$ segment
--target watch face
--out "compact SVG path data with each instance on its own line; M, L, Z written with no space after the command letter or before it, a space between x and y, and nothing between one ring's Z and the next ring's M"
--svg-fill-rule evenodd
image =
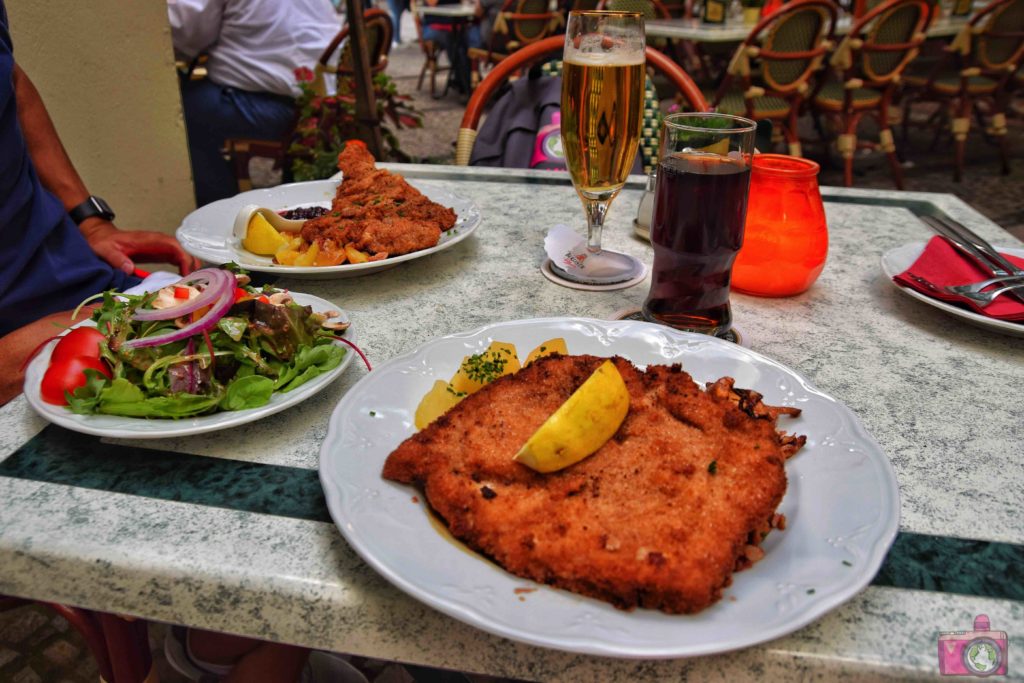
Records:
M101 217L107 220L113 220L115 214L109 205L101 197L91 196L68 213L74 221L78 224L89 218L97 216Z

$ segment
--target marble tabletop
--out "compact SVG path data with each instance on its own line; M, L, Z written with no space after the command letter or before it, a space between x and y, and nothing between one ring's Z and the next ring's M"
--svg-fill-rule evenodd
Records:
M817 284L800 296L775 300L733 295L734 318L747 346L794 369L855 411L894 465L901 492L900 535L873 584L837 610L789 636L735 653L684 660L638 661L571 654L505 641L444 616L388 585L349 548L325 511L316 470L329 415L340 397L367 372L356 362L326 391L267 420L211 434L154 441L100 439L49 426L20 398L0 409L0 592L367 656L543 681L769 680L773 679L854 680L937 678L938 632L970 629L976 614L987 614L994 629L1009 631L1011 652L1024 649L1024 476L1022 411L1017 397L1024 380L1023 340L976 327L900 293L880 270L879 258L887 250L931 236L913 214L938 210L967 224L995 244L1021 246L1014 238L954 196L824 188L831 241L828 263ZM406 176L434 181L478 203L484 220L473 236L448 250L361 278L278 283L331 300L349 312L368 357L380 363L439 336L503 320L563 315L605 318L640 306L649 282L614 292L579 292L550 283L541 274L544 232L558 221L583 229L580 203L564 175L548 172L396 165ZM644 178L635 177L612 206L604 242L650 263L652 248L631 233ZM1024 675L1013 654L1010 675Z

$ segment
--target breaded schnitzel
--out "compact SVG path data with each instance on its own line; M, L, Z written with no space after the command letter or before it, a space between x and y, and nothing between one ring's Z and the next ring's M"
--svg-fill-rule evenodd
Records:
M373 158L363 145L347 144L339 156L339 167L344 175L328 214L308 221L302 227L301 236L308 242L331 242L337 245L349 244L372 255L395 256L436 246L441 234L455 225L456 217L453 210L431 201L399 175L375 167Z
M516 575L608 601L621 608L648 607L671 613L695 613L719 599L735 568L753 554L787 488L784 462L804 441L775 431L778 414L799 414L798 409L765 407L756 393L733 389L728 377L702 391L679 366L650 366L644 373L620 356L613 359L630 392L631 410L615 436L591 457L552 474L539 474L511 459L522 444L605 360L596 356L548 356L481 389L406 441L388 457L382 474L385 478L422 487L431 506L449 526L452 534Z

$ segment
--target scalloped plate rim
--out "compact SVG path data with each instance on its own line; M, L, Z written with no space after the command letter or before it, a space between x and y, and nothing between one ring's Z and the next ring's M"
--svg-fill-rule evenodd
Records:
M851 599L868 585L880 567L897 534L899 526L899 488L891 463L854 413L842 403L814 387L805 377L782 364L750 350L714 338L671 330L661 326L635 321L610 321L582 318L543 318L495 323L432 340L381 365L354 385L339 402L331 418L320 456L320 477L330 514L347 542L362 558L391 583L409 595L444 613L489 633L532 645L583 654L624 658L671 658L714 654L743 648L778 638L798 630ZM608 640L596 640L591 633L578 636L538 637L528 631L508 624L496 623L492 617L422 589L406 577L407 567L394 567L380 560L357 532L352 520L345 516L343 488L325 463L331 458L330 449L339 436L340 425L346 412L366 389L391 369L410 365L433 348L443 344L474 339L509 326L516 327L547 324L581 324L628 330L638 328L670 338L684 338L688 346L728 349L737 354L766 364L798 382L804 390L833 406L845 419L843 424L862 445L881 480L882 488L879 521L860 565L850 571L851 578L832 593L821 592L810 599L812 604L780 625L765 630L752 637L737 640L721 639L710 643L624 647ZM569 593L574 600L624 619L637 618L699 620L715 606L695 615L663 615L652 610L621 612L603 602ZM537 587L541 591L565 592L512 576L514 580ZM411 488L381 479L382 484L408 492ZM507 577L511 575L493 564L493 572ZM452 561L457 562L462 553L453 550Z

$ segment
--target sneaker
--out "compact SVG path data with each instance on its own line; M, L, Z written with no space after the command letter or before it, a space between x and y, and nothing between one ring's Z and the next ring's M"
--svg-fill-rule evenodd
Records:
M182 675L190 680L205 683L219 680L230 672L232 667L205 662L194 657L188 647L188 629L180 626L172 626L167 630L164 642L164 654L169 665Z

